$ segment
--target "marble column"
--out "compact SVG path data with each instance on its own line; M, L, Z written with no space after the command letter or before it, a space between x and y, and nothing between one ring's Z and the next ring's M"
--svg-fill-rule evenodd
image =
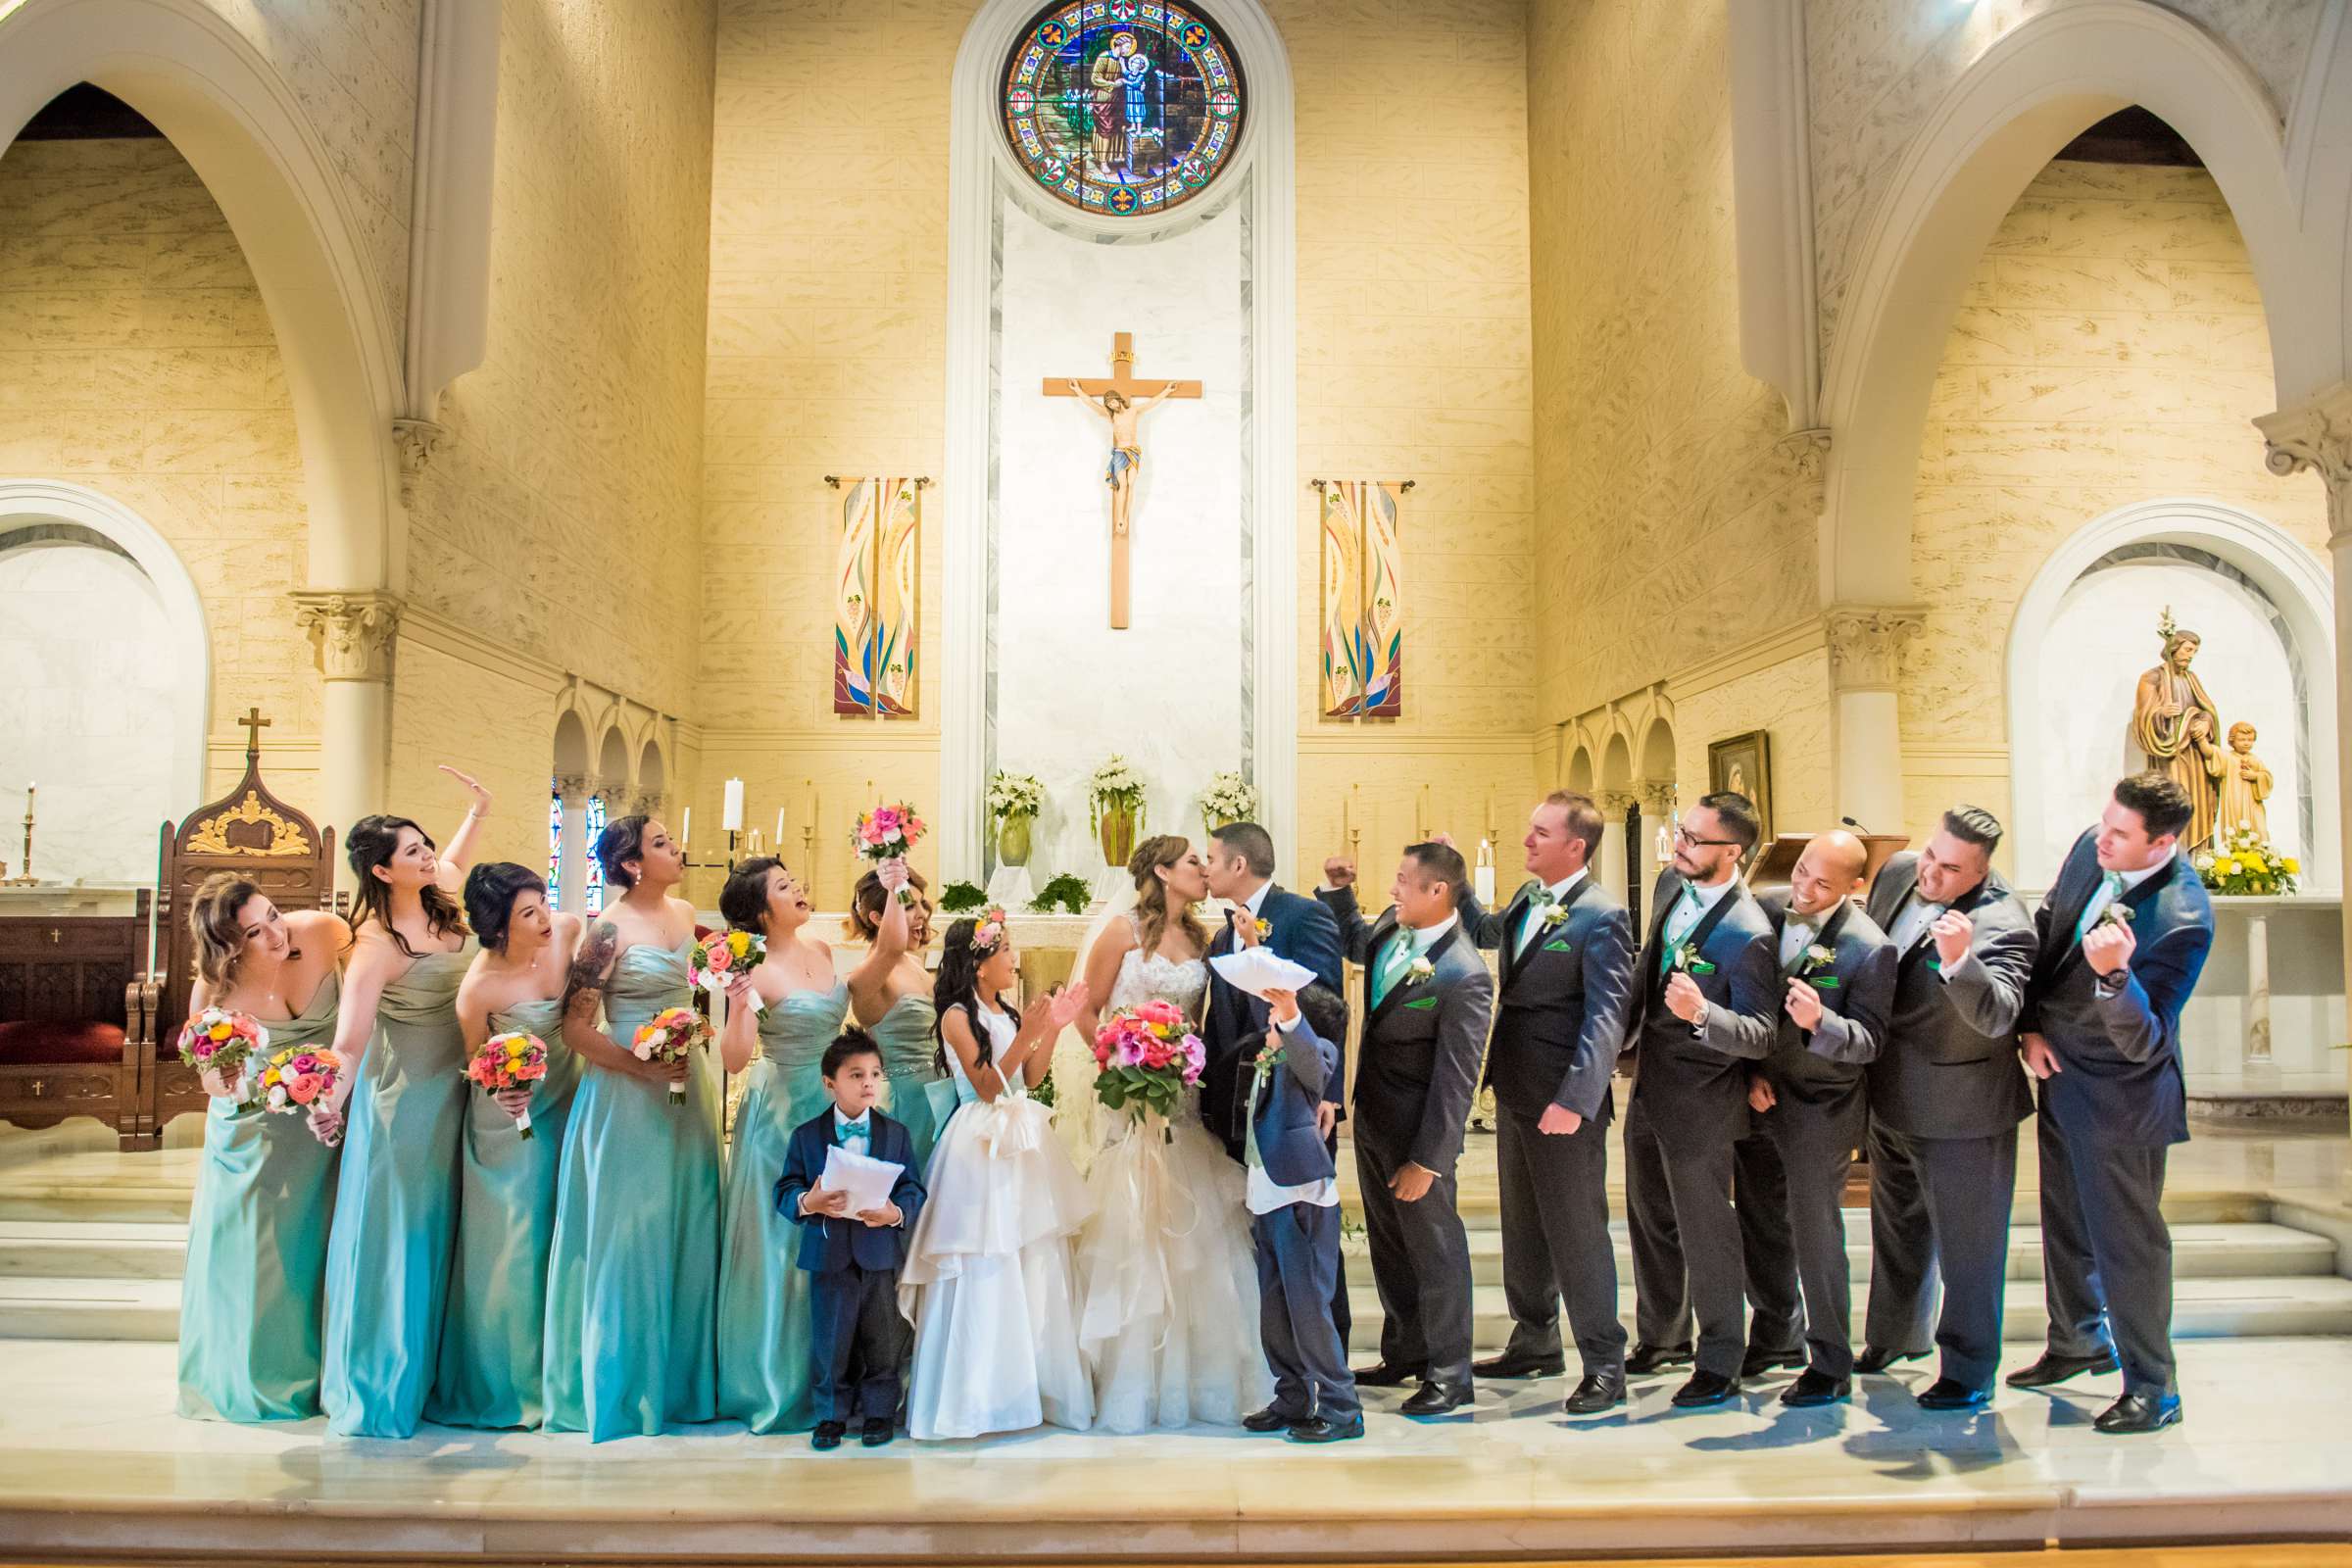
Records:
M2300 404L2254 419L2267 442L2266 466L2281 477L2309 469L2318 473L2326 489L2333 584L2336 658L2352 647L2352 383L2337 381ZM2338 769L2339 853L2352 862L2352 683L2339 672L2336 683ZM2352 920L2344 922L2344 962L2352 969ZM2352 889L2352 865L2346 865L2341 885ZM2352 1053L2345 1053L2348 1082L2352 1082ZM2352 1036L2352 1014L2347 1014L2346 1030Z
M392 650L401 605L397 597L374 591L345 593L302 591L294 593L297 622L310 637L322 681L321 798L325 821L343 834L360 817L385 809L391 709Z
M1825 612L1834 702L1835 811L1852 816L1872 832L1900 832L1905 818L1902 754L1896 695L1902 646L1923 621L1923 611L1910 607L1839 605Z
M555 781L563 811L559 866L559 906L563 911L578 914L585 913L587 846L586 841L587 806L592 793L590 777L583 773L559 774Z
M1631 843L1628 828L1628 813L1639 803L1636 794L1624 791L1603 791L1598 801L1604 819L1600 872L1600 885L1614 898L1625 900L1628 896L1630 869L1640 863L1640 846Z

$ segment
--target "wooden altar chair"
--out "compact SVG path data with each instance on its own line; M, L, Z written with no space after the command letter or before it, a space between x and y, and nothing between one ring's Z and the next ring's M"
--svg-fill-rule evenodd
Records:
M74 1115L93 1116L115 1129L124 1149L135 1146L140 1078L140 1041L147 1033L143 1014L151 892L140 889L130 914L24 914L0 918L0 1119L31 1130L52 1127Z
M140 1087L134 1142L126 1135L125 1148L159 1148L163 1129L175 1114L205 1111L209 1101L194 1070L179 1060L174 1041L186 1018L194 972L194 941L184 915L198 887L211 875L227 870L250 879L283 910L335 907L332 853L335 835L267 790L258 769L258 728L268 722L255 710L239 721L251 727L243 777L224 797L160 829L160 961L150 981L144 1010L149 1025L138 1044Z

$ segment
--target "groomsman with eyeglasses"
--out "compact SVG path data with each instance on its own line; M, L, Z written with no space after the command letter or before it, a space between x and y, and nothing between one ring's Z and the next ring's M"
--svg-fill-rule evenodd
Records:
M1692 1357L1691 1346L1649 1342L1650 1326L1671 1323L1687 1298L1697 1323L1696 1369L1672 1400L1680 1408L1721 1404L1740 1393L1745 1345L1740 1227L1733 1204L1734 1145L1748 1131L1747 1067L1772 1052L1784 989L1777 976L1775 929L1740 878L1740 865L1761 832L1753 805L1740 793L1705 795L1679 826L1672 863L1655 887L1649 932L1639 961L1640 991L1625 1033L1636 1070L1625 1133L1629 1216L1642 1344L1628 1359L1628 1373L1652 1371Z
M2179 1030L2180 1013L2201 973L2214 937L2211 900L2179 841L2194 814L2187 793L2167 774L2150 770L2119 781L2098 824L2079 839L2036 915L2038 951L2022 1024L2021 1046L2027 1066L2040 1082L2039 1173L2048 1343L2042 1357L2007 1379L2016 1388L2042 1388L2087 1373L2122 1370L2124 1393L2093 1423L2104 1434L2159 1431L2182 1418L2170 1329L2173 1302L2172 1247L2161 1204L2169 1146L2188 1139Z

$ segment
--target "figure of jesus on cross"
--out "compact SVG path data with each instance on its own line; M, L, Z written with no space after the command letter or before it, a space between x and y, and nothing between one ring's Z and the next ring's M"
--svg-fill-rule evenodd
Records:
M1110 627L1123 630L1128 625L1129 555L1133 499L1142 462L1140 416L1169 398L1200 398L1202 385L1197 380L1139 380L1132 375L1134 357L1131 333L1117 332L1114 337L1111 378L1046 380L1043 390L1047 396L1071 396L1093 405L1109 422L1112 442L1104 479L1110 491L1111 556Z

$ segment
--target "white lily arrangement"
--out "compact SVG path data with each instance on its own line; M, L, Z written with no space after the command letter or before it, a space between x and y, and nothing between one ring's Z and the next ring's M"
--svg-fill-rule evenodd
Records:
M1138 835L1144 833L1146 817L1146 788L1144 782L1122 755L1114 753L1096 768L1090 779L1089 793L1091 828L1100 833L1102 814L1107 808L1125 808L1136 812Z
M987 791L987 806L992 817L1000 821L1011 817L1035 817L1042 808L1043 788L1041 781L1032 774L1008 772L1001 769L993 774Z
M1238 771L1226 770L1213 774L1199 799L1204 817L1249 820L1255 816L1259 804L1258 793Z

